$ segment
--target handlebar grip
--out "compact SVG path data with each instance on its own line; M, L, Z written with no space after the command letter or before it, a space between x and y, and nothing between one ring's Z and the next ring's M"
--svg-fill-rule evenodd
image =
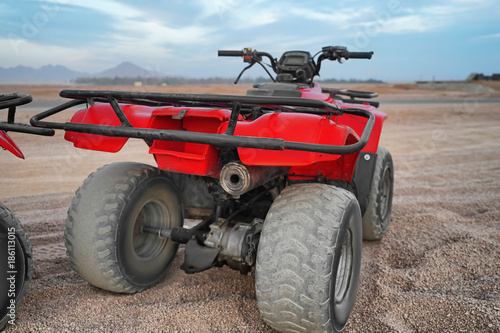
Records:
M243 56L244 54L242 50L218 50L218 56L225 56L229 57L233 56L234 57Z
M358 59L371 59L372 56L374 52L373 51L369 52L350 52L346 51L343 55L345 59L351 59L349 58Z

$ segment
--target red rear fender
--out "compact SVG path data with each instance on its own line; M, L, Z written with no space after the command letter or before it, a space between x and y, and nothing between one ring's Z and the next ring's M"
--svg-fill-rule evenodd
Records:
M371 106L368 105L350 104L336 101L336 104L343 108L349 108L349 107L366 109L374 114L375 118L375 123L373 128L369 139L367 145L361 150L365 152L377 153L378 145L384 121L387 119L387 114L384 113ZM361 136L366 124L366 118L361 117L359 116L346 115L338 117L337 123L347 126L351 128L360 136Z
M276 138L280 138L288 141L343 146L348 140L353 143L359 141L359 136L351 129L345 126L336 124L335 122L322 116L299 113L273 113L263 115L254 121L246 123L240 121L236 127L235 135L255 137ZM247 148L238 148L238 152L242 162L247 165L301 166L311 165L311 163L333 161L339 158L339 155L288 150L282 151L277 151Z
M111 152L118 152L124 145L129 138L123 137L111 137L93 134L79 133L68 131L65 135L65 139L74 143L75 147L92 150ZM122 124L109 104L96 104L86 109L80 110L75 113L71 120L72 123L78 123L102 125L118 126ZM133 127L142 128L147 128L152 113L155 108L146 106L134 105L122 105L121 107Z

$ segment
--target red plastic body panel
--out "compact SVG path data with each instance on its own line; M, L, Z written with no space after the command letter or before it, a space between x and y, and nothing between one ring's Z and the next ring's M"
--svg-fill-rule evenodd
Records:
M320 86L318 83L314 83L312 88L301 88L298 90L302 93L301 98L307 98L311 99L322 100L333 104L333 100L330 96L323 94Z
M14 142L8 135L5 131L1 130L0 131L0 147L4 148L13 154L17 157L24 159L25 158L22 152L19 148Z
M353 177L354 169L359 153L352 153L354 154L343 155L334 161L328 162L321 162L301 167L292 167L288 174L290 180L307 180L319 178L351 182Z
M73 143L75 147L86 149L108 152L118 152L124 145L128 139L123 137L111 137L93 134L79 133L68 131L65 134L65 139ZM119 126L121 123L111 106L108 104L98 104L90 106L88 109L83 109L76 112L70 122L77 123L96 124L100 125ZM135 105L121 105L122 109L133 127L144 128L148 126L152 113L155 108L151 107Z
M219 155L220 151L211 145L186 142L178 142L159 140L154 140L149 152L154 155L160 169L176 172L207 176L218 177L222 166L219 160ZM174 107L159 108L154 111L149 126L151 128L179 130L194 132L219 134L224 132L231 114L231 110L221 109L203 109L201 108L193 109ZM239 121L244 120L240 115ZM177 117L181 119L173 119Z
M351 107L367 109L373 113L375 117L375 122L370 137L366 146L362 150L362 152L366 152L377 153L378 145L382 129L383 122L387 119L387 114L384 113L377 110L373 107L369 105L350 104L337 101L336 100L336 104L343 108L347 108ZM338 123L349 127L353 129L359 136L363 131L366 123L366 119L358 116L343 116L338 118Z
M235 135L255 137L277 138L281 138L288 141L335 145L344 145L350 136L352 137L350 141L354 143L359 140L358 135L346 126L338 125L334 122L322 116L300 113L273 113L266 114L251 122L241 122L236 125ZM283 151L276 151L260 149L242 148L238 148L240 159L245 165L290 166L304 166L318 162L333 161L339 158L339 155L287 150Z

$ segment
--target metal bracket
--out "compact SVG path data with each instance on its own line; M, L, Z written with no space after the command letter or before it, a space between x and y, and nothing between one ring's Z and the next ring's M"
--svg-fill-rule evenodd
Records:
M239 102L234 102L232 108L231 115L228 124L227 128L224 134L231 135L235 134L234 133L239 114L240 114L241 106L242 104Z
M188 110L189 112L189 109L182 109L177 115L173 116L172 115L172 119L179 120L181 120L185 115Z
M192 274L206 270L210 268L214 265L215 260L220 250L219 248L211 248L199 245L196 240L190 240L185 247L185 258L183 263L180 268L188 274Z

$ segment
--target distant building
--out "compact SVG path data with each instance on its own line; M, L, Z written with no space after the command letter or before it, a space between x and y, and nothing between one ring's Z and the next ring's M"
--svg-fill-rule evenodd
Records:
M496 73L497 74L492 74L491 76L487 76L481 73L473 73L469 75L469 77L465 80L468 81L474 81L485 80L500 81L500 74Z

